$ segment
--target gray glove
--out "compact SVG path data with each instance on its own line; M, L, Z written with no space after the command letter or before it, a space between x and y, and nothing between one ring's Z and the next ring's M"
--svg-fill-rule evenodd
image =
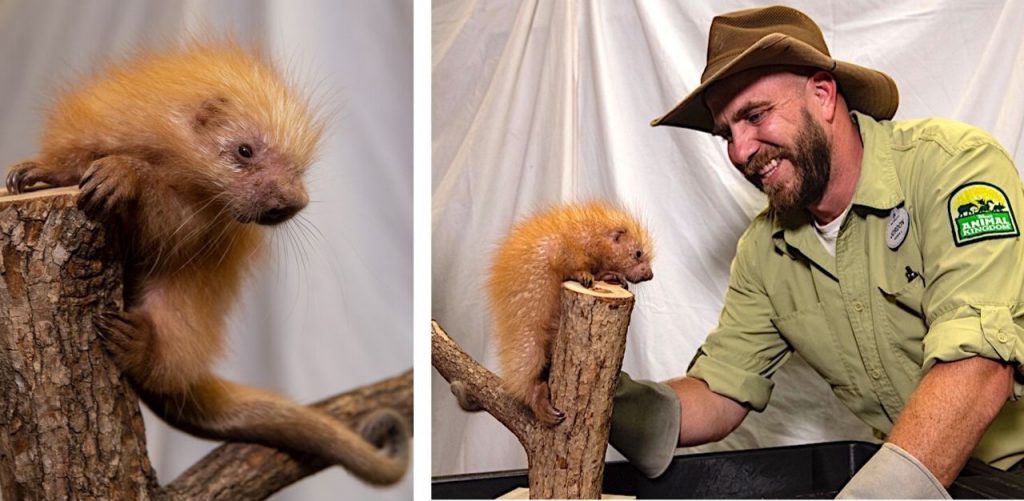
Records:
M952 499L945 489L926 467L905 450L891 443L885 443L882 447L854 476L838 495L836 499Z
M679 399L675 393L667 384L644 380L634 381L626 372L620 372L617 389L614 398L609 443L617 450L634 466L651 479L658 476L666 470L674 454L678 442L681 414Z

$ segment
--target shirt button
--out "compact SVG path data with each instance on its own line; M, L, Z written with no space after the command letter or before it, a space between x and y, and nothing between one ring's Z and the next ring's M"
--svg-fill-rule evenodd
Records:
M853 305L855 311L859 312L863 311L863 307L862 303L858 302L854 302Z
M881 378L881 374L879 370L876 369L871 371L871 377L876 380Z
M1006 334L1002 332L1000 332L997 337L997 338L1000 343L1005 343L1009 340Z

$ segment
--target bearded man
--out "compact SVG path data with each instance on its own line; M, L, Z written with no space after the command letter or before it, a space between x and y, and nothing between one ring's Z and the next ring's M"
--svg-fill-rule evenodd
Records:
M662 383L621 379L613 417L612 444L649 476L665 470L676 445L690 446L719 440L737 428L750 410L762 411L770 400L772 376L795 350L829 383L837 397L886 442L844 489L839 497L885 498L948 497L946 490L971 456L1004 470L1024 459L1024 409L1018 400L1023 390L1017 369L1024 356L1024 268L1020 265L1024 251L1015 213L1024 203L1020 178L1008 154L989 135L971 126L942 119L890 121L898 105L897 85L884 73L831 58L818 26L805 14L783 6L737 11L714 18L710 30L707 65L698 87L654 124L690 128L723 138L733 166L768 196L769 207L752 222L739 241L719 326L711 332L691 363L685 377Z

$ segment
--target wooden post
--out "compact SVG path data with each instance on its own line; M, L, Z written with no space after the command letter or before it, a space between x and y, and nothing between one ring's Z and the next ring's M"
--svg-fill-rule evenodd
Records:
M122 269L117 247L104 227L90 220L76 209L77 190L67 188L0 198L0 389L5 397L0 400L0 486L5 500L114 499L147 500L157 480L146 454L144 426L135 395L102 350L91 321L95 313L120 306Z
M5 501L38 500L259 500L327 466L316 457L251 444L231 443L216 449L165 488L160 486L147 456L144 428L137 397L104 351L91 320L98 311L121 308L122 258L111 232L76 209L76 188L62 188L17 195L0 194L0 392L0 496ZM372 410L388 406L401 413L412 430L412 371L314 404L351 427Z
M630 293L617 286L597 282L593 289L587 289L574 282L563 283L559 332L553 341L549 382L554 406L566 414L565 420L552 428L536 420L528 409L501 388L500 378L476 363L458 347L436 322L432 326L432 364L446 380L457 386L516 435L528 455L530 498L600 498L613 398L624 353L626 334L634 301Z

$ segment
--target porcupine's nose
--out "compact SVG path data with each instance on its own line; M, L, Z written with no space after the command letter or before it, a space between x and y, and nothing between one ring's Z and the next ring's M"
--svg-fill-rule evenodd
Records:
M257 224L270 225L276 225L288 220L307 205L309 200L308 195L301 185L280 181L276 187L276 191L267 197L263 210L256 218Z
M286 206L282 207L277 207L266 210L259 215L256 221L258 224L267 225L275 225L283 222L289 219L297 213L300 209L300 207L290 206Z
M631 280L635 283L647 281L653 279L653 272L652 268L649 264L645 263L638 266L636 270L636 280Z

